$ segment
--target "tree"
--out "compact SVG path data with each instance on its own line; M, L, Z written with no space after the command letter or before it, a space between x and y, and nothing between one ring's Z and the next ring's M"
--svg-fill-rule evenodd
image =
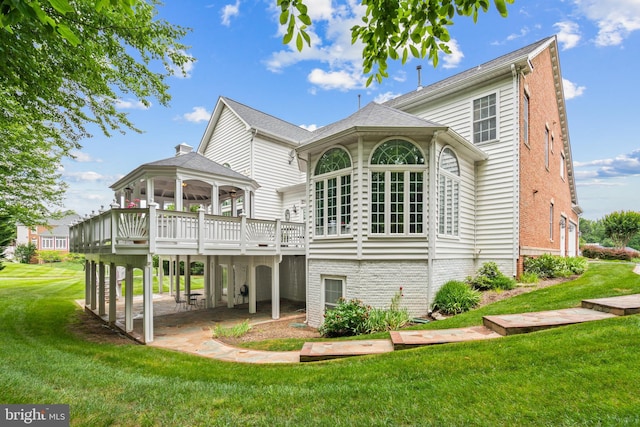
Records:
M178 42L188 31L155 18L157 0L0 0L0 127L0 140L4 146L0 153L0 214L9 216L26 225L42 222L52 209L61 204L65 189L59 172L61 160L79 147L82 139L90 137L89 127L96 126L108 137L114 132L138 131L123 112L117 110L119 97L125 94L135 97L148 107L153 99L166 106L170 99L165 78L177 71L184 73L184 66L193 59L185 53L186 46Z
M640 213L632 211L616 211L605 216L603 220L605 235L613 240L617 248L623 248L627 247L631 239L640 232Z
M30 243L17 245L15 251L15 257L20 263L24 263L26 264L30 263L32 259L35 255L37 250L35 244L31 242Z
M365 74L369 74L367 86L375 79L380 83L387 76L387 59L397 60L401 58L403 65L410 55L417 58L428 56L435 67L438 63L439 52L451 53L447 44L451 39L448 28L453 24L453 15L471 16L476 23L480 11L487 12L490 6L490 0L361 0L361 4L367 8L362 20L364 24L351 27L352 43L359 41L363 43L363 69ZM303 0L277 0L277 5L281 8L280 24L287 27L282 41L287 45L295 39L296 47L300 52L306 43L310 47L310 37L306 30L312 23ZM507 17L507 3L512 4L514 0L492 0L500 16Z
M9 246L15 237L16 228L14 224L9 217L0 215L0 270L4 269L3 261L5 257L4 252L7 246Z

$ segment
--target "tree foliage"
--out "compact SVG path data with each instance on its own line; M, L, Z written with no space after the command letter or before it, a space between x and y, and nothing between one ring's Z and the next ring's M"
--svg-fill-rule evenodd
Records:
M184 72L184 66L193 59L185 53L186 46L178 42L188 31L156 18L156 0L0 0L0 128L0 138L3 148L0 152L0 214L7 214L27 225L39 222L61 203L65 189L59 172L62 159L80 146L80 141L91 136L89 130L96 125L108 137L114 132L138 131L125 113L117 109L119 98L124 95L136 98L146 106L150 106L152 98L166 106L170 99L166 77L176 72Z
M0 215L0 271L4 268L3 262L4 258L4 251L11 243L15 237L16 231L16 227L11 218L5 215Z
M617 248L624 248L628 246L630 240L640 232L640 213L633 211L617 211L606 215L603 219L604 231L606 236L612 239Z
M447 43L451 40L449 30L455 15L471 17L476 23L480 12L487 12L490 7L490 0L361 0L361 4L367 8L361 24L351 28L353 45L359 40L363 45L363 71L368 74L367 87L375 78L379 83L388 76L387 69L387 58L394 60L401 59L404 65L410 56L420 58L427 57L437 67L440 52L451 53ZM300 52L305 44L310 47L310 37L306 30L312 23L303 0L277 0L277 4L281 9L280 24L287 27L282 41L287 44L295 39L296 47ZM514 0L493 0L493 4L501 16L507 17L507 4L512 4Z

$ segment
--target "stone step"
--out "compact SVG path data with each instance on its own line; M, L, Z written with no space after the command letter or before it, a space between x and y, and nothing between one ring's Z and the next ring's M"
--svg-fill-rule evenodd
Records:
M370 354L379 354L391 352L395 349L390 340L352 340L348 341L316 342L306 342L303 347L300 353L300 362L308 362L355 356L360 356Z
M395 331L390 331L391 339L395 350L411 348L423 346L459 342L489 339L501 337L499 334L483 326L470 327L454 329L432 330L417 330Z
M567 309L517 314L483 316L483 322L484 326L503 336L526 333L579 323L598 320L615 317L614 314L597 311L584 308L571 308Z
M582 301L582 307L590 309L614 314L620 316L632 315L640 313L640 294L635 294L631 295L614 297L585 300Z

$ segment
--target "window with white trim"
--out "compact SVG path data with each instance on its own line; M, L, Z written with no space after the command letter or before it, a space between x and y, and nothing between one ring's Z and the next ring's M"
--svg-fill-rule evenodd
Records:
M55 242L53 237L49 237L41 236L41 244L40 249L45 250L53 250Z
M315 169L314 188L315 236L333 236L351 234L351 161L347 152L341 148L332 148L324 153L319 159Z
M550 203L549 218L549 237L552 242L554 235L554 203Z
M340 299L344 297L344 279L340 278L331 277L327 277L323 279L324 309L332 309L336 307Z
M439 199L438 210L438 230L439 234L449 236L458 236L459 232L459 203L460 171L457 157L451 148L445 146L440 155L439 167L438 194Z
M56 237L55 240L55 248L58 250L66 250L67 248L67 238L65 237Z
M396 235L419 234L424 233L424 172L426 168L424 155L418 147L409 141L398 139L393 139L380 144L373 152L370 163L371 173L371 184L370 229L372 234L383 235Z
M564 153L561 153L560 156L560 175L563 180L565 179L565 163L566 165L565 157Z
M545 162L545 166L548 171L549 168L549 154L550 146L549 133L549 129L545 127L544 140L544 148Z
M496 94L494 93L473 101L473 139L474 143L489 141L497 138L496 130L497 124Z

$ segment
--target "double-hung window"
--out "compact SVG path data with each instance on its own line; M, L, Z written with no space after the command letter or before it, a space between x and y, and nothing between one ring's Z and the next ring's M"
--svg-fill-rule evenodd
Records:
M477 99L473 101L473 139L474 143L478 143L497 139L496 127L497 121L496 93Z
M319 159L315 169L314 180L314 190L315 236L334 236L351 234L351 161L347 152L341 148L332 148L324 153Z
M439 167L438 202L438 233L447 236L459 236L459 205L460 173L459 164L456 156L451 148L445 146L440 155Z
M424 156L418 147L409 141L394 139L380 144L374 151L371 158L371 198L370 229L372 234L393 235L420 234L424 233L424 196L425 186L424 182L425 160Z
M54 242L54 237L48 237L42 236L41 239L41 249L46 250L51 250L55 249Z

